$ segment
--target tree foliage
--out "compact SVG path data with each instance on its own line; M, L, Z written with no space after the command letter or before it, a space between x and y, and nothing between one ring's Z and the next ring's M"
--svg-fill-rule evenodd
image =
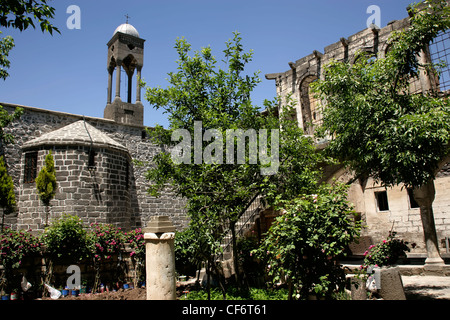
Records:
M11 36L7 36L1 39L0 40L0 78L4 80L9 76L9 74L7 70L10 66L10 62L8 59L9 53L14 46L14 40ZM0 34L2 33L0 30Z
M59 259L70 258L74 263L82 259L88 255L89 249L86 230L84 229L82 220L79 217L65 214L59 218L54 220L45 230L42 236L42 241L46 248L46 252L50 255L51 259Z
M3 128L4 129L14 121L20 118L23 114L23 109L18 107L15 110L12 114L9 114L8 111L4 110L2 106L0 106L0 146L3 146L13 142L14 140L12 135L8 133L4 132Z
M153 158L154 166L147 172L147 178L152 182L151 193L156 196L159 190L170 185L176 193L187 201L187 213L190 218L190 227L197 236L197 248L201 248L199 259L205 261L220 251L220 242L227 230L232 229L239 216L256 194L262 195L271 203L295 196L300 192L306 193L314 188L320 171L316 166L320 155L315 150L312 140L303 136L303 132L294 121L278 116L279 100L265 101L265 111L261 112L260 108L252 104L250 94L260 81L257 73L250 75L244 74L245 66L252 60L252 52L244 52L241 36L235 32L234 37L227 42L222 63L224 69L219 66L210 47L203 48L190 57L191 45L184 39L177 39L175 47L179 56L177 72L170 72L168 80L170 85L166 88L146 88L146 99L157 109L162 109L167 113L170 124L168 128L157 127L148 133L154 142L162 146L163 150ZM245 133L252 129L257 135L257 139L252 146L250 139L246 145L242 163L237 161L238 140L231 140L234 147L233 162L227 163L226 153L228 141L227 130L241 130ZM180 145L171 139L177 129L185 129L193 139L188 142L190 149L182 152L186 162L182 163L175 163L170 152ZM275 164L262 161L260 150L263 140L259 130L266 130L266 156L274 156L278 149L277 166L271 175L261 174L263 170ZM196 121L201 122L202 128L198 139L195 129ZM204 158L197 160L195 151L196 146L200 148ZM293 101L289 98L284 109L292 111ZM205 161L205 154L211 155L214 161ZM273 129L279 135L277 140L272 135Z
M408 186L419 187L434 178L439 162L449 151L450 125L450 109L448 100L438 96L436 92L413 93L409 91L409 80L418 78L420 72L435 72L433 65L421 63L418 56L437 35L450 27L449 9L445 1L433 0L425 3L426 7L419 10L416 5L409 9L413 12L410 22L410 27L405 30L394 32L389 41L390 47L385 58L379 58L374 61L362 57L353 64L347 62L333 61L324 68L325 78L314 83L313 88L317 95L324 101L322 134L331 137L328 149L331 155L336 157L355 170L358 175L371 176L387 185L396 185L402 183Z
M0 26L6 28L14 28L22 31L27 29L30 27L35 28L35 22L39 23L42 32L48 32L53 35L53 31L60 33L59 29L50 23L50 19L54 18L55 9L47 4L48 0L10 0L0 2ZM10 35L0 40L0 76L4 81L9 75L6 69L10 67L10 62L8 59L9 52L14 46L14 39Z
M48 32L51 34L55 31L60 33L59 29L51 24L49 20L54 17L55 9L51 7L47 4L48 0L9 0L0 2L0 26L7 28L12 27L20 30L21 31L25 30L30 27L35 28L35 22L38 22L42 32Z
M55 196L56 191L57 187L56 174L55 170L53 157L51 151L48 154L45 159L45 164L39 173L36 179L36 186L38 193L39 198L46 207L47 210L46 215L46 220L45 224L47 225L48 221L48 211L51 199Z
M16 203L15 196L13 180L7 171L6 165L4 161L4 157L0 155L0 206L3 210L2 215L2 225L1 227L3 231L4 221L4 215L14 212L16 207Z

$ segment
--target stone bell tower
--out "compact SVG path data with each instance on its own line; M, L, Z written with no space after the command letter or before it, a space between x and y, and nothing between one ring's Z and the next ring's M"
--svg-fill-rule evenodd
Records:
M107 62L108 78L107 104L104 110L104 118L113 120L119 123L138 125L143 125L143 105L141 102L141 92L139 84L143 63L144 39L141 39L137 30L127 22L117 27L111 39L107 44L108 48L108 58ZM122 67L126 75L127 87L126 100L122 101L120 89L122 74ZM136 70L135 91L136 89L135 103L132 102L133 76ZM113 101L112 96L113 76L115 70L115 96Z

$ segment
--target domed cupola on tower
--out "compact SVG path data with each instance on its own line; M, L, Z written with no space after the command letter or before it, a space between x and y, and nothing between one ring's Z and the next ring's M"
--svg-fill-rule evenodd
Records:
M104 111L104 118L110 119L120 123L136 125L143 125L143 106L141 102L141 92L139 84L143 62L144 44L145 40L141 38L136 28L127 22L118 26L114 32L112 37L107 44L108 48L108 58L107 62L108 78L107 104ZM121 95L121 81L126 81L127 87L126 99L123 101ZM132 102L133 77L136 72L135 83L135 103ZM115 96L112 100L113 86L113 77L115 73ZM122 70L124 71L127 79L122 79Z

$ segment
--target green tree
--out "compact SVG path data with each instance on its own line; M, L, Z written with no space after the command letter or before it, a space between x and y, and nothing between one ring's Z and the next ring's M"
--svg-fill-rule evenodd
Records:
M257 193L272 202L312 189L319 173L316 165L319 157L311 140L304 137L297 125L286 117L278 117L279 100L265 101L265 113L251 103L250 94L260 80L257 73L244 75L245 65L251 61L253 53L244 51L240 35L236 32L233 39L228 41L224 51L223 69L217 66L217 62L208 46L190 57L190 46L185 39L177 39L175 47L179 56L177 73L169 73L169 87L165 89L159 88L146 88L146 98L157 109L161 108L167 113L170 124L167 130L159 126L148 133L154 141L163 146L163 151L153 158L154 166L147 172L147 177L154 184L150 190L154 196L160 189L170 185L176 193L187 201L187 213L190 218L190 227L197 236L198 248L202 249L201 259L208 262L208 266L214 267L214 255L220 252L220 243L225 233L230 229L233 234L233 249L237 248L234 227L239 216ZM257 140L245 144L245 154L241 162L237 163L238 140L242 139L242 135L235 140L227 137L227 130L258 133L267 129L267 152L262 155L274 157L267 163L256 149L263 142L259 134ZM182 144L171 140L179 138L179 128L189 135L182 140L188 148L182 148L182 161L175 162L170 151ZM235 151L230 153L234 161L227 163L226 152L230 150L227 145L231 140ZM293 108L293 102L288 100L286 109ZM196 131L196 126L201 122L202 127ZM200 148L200 158L195 151ZM270 168L273 174L265 174Z
M14 140L12 135L8 133L3 130L5 128L9 125L14 121L20 118L23 114L23 109L21 108L16 108L14 112L10 115L0 104L0 154L4 153L3 152L3 147L8 144L13 142Z
M42 32L48 32L51 34L55 31L60 33L59 29L48 21L54 17L55 9L47 5L47 0L10 0L0 2L0 27L19 29L21 31L28 29L30 26L35 28L35 22L39 23ZM0 106L0 155L3 154L4 145L12 142L12 135L4 133L3 129L10 123L21 116L24 109L16 108L15 112L11 115ZM8 59L9 54L14 45L14 40L10 35L0 39L0 78L4 80L9 76L7 70L10 66L10 62Z
M3 209L2 218L2 231L4 224L4 218L6 214L9 214L15 211L16 201L15 203L14 187L12 178L8 175L7 166L4 156L4 147L8 144L13 142L13 136L9 133L5 132L3 129L9 125L23 114L23 108L16 108L14 112L10 114L0 106L0 187L1 191L0 196L0 205Z
M322 135L326 135L331 139L326 150L356 172L359 177L372 177L387 186L403 184L414 189L414 196L420 207L428 255L427 262L442 262L439 254L432 208L434 197L434 179L443 161L448 162L450 130L450 111L448 99L441 98L432 90L420 93L409 92L409 80L418 78L421 73L430 75L436 72L434 66L422 62L420 58L428 45L437 35L450 27L449 8L445 0L424 1L420 8L416 5L411 7L410 27L405 30L394 32L390 39L390 47L385 57L372 61L362 58L353 63L333 61L324 68L325 78L314 83L312 88L324 102Z
M10 0L0 2L0 26L7 28L14 28L23 31L30 27L35 28L35 22L39 23L42 32L48 32L51 34L55 31L60 33L59 29L51 24L49 20L54 17L55 9L47 5L47 0ZM14 46L14 42L12 36L8 36L0 40L0 77L4 80L9 76L8 72L4 69L9 68L10 64L9 60L7 59L9 52Z
M15 211L16 204L15 197L13 181L9 175L4 161L4 157L0 155L0 205L3 209L2 214L2 221L1 230L3 233L4 223L4 219L5 215Z
M14 46L14 40L11 36L7 36L1 39L0 40L0 78L4 80L9 76L9 74L6 69L10 68L10 62L8 59L9 53ZM2 34L1 30L0 34Z
M55 195L57 187L56 174L55 170L53 157L51 151L48 154L45 159L45 164L39 173L36 179L36 185L39 197L42 202L46 207L46 218L45 225L48 225L48 218L50 202Z

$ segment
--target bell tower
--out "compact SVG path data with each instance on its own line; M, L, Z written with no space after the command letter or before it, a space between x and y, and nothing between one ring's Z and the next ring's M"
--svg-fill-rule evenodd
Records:
M123 24L116 28L112 37L107 44L108 48L108 56L107 65L108 75L107 104L104 110L104 118L113 120L119 123L138 125L143 125L143 105L141 101L141 90L139 86L143 64L144 39L141 39L137 30L128 22ZM126 81L127 88L126 98L124 102L121 97L121 81ZM135 85L135 103L132 102L133 78L136 70ZM113 85L113 78L115 72L115 95L112 101ZM127 77L122 80L122 69Z

